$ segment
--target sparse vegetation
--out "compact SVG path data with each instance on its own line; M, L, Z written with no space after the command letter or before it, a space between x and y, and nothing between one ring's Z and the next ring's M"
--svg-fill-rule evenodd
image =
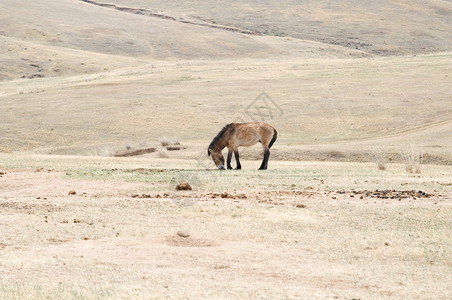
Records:
M264 173L252 170L221 172L196 169L197 163L191 160L128 158L21 156L0 154L2 193L0 218L8 219L9 226L3 226L0 241L0 269L3 275L0 296L14 298L57 298L74 297L103 299L107 298L212 297L225 294L241 299L257 295L272 298L280 296L307 298L353 295L358 298L385 298L389 289L394 297L421 297L448 298L450 277L448 263L452 258L450 253L442 250L452 248L449 233L452 229L448 219L452 213L450 202L452 167L426 165L422 176L441 181L425 185L405 173L403 165L391 164L384 175L373 168L371 163L358 164L322 162L276 162ZM291 280L309 269L306 277L313 280ZM181 181L196 185L191 191L188 186L175 189ZM242 161L244 165L259 165L261 161ZM40 273L23 283L23 276ZM269 273L279 278L277 282L268 279ZM201 273L206 277L201 281L193 272ZM320 276L327 283L319 286L317 280ZM58 283L54 284L54 273L58 273ZM388 255L393 267L387 268ZM407 289L399 289L401 280ZM366 284L377 284L374 288L369 289ZM379 188L391 186L391 190Z
M417 174L421 173L421 167L423 159L423 154L422 149L414 147L412 144L409 150L402 151L400 152L400 156L405 166L405 170L409 173L413 173Z
M319 299L451 299L452 223L452 149L450 77L452 53L451 1L314 1L230 1L221 10L215 1L155 0L109 0L92 6L92 1L2 0L0 7L0 241L0 299L208 299L212 298ZM263 172L257 170L262 160L260 145L240 153L243 170L218 171L205 149L220 127L231 122L265 120L277 128L280 137L272 148L270 168ZM393 145L424 144L426 153L415 147L400 153Z
M378 169L381 170L386 170L387 166L387 156L385 150L380 148L373 148L369 153L370 159L376 164Z
M160 147L157 147L158 156L161 158L169 158L169 153L166 147L162 146L158 146Z
M175 145L180 145L180 142L178 138L176 137L171 137L163 136L158 139L162 147L165 147Z
M99 145L90 147L86 150L86 154L90 156L100 156L109 157L113 156L114 152L114 147L111 145Z

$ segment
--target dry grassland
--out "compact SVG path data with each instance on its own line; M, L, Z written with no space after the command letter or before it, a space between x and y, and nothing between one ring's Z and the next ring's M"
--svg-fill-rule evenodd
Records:
M387 171L379 171L371 164L354 163L284 162L270 161L271 170L213 171L199 169L198 162L188 160L22 156L2 155L1 223L2 229L0 266L3 273L1 291L4 298L165 298L169 297L274 298L406 298L417 299L450 297L451 265L451 171L451 167L425 166L422 175L411 175L405 172L403 165L390 165ZM174 184L180 181L192 183L193 191L175 191ZM243 161L244 168L257 167L258 161ZM188 233L190 237L179 237L180 231ZM375 192L390 189L387 194Z
M75 0L1 0L0 9L0 299L230 298L373 299L452 299L452 129L452 50L450 1L309 1L250 1L231 1L220 11L213 1L171 1L111 0L106 7ZM262 151L258 146L241 152L243 170L217 172L205 148L226 123L265 119L278 130L278 139L272 149L268 171L258 172ZM113 157L114 153L150 149L155 152L135 157ZM189 183L192 190L176 191L179 183ZM165 147L165 143L179 144L177 152Z

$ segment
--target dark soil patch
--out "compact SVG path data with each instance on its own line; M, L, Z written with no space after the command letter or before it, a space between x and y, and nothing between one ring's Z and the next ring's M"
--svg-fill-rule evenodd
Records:
M434 194L430 194L419 190L407 190L403 191L391 190L376 190L372 191L366 190L346 192L344 191L338 191L337 194L350 194L350 196L356 195L359 196L363 196L384 199L395 199L418 198L429 198L434 196Z

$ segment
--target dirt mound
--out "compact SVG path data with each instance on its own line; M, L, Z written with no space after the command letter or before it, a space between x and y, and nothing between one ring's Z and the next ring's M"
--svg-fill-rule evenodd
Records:
M189 183L181 183L176 186L176 190L192 190L192 188Z

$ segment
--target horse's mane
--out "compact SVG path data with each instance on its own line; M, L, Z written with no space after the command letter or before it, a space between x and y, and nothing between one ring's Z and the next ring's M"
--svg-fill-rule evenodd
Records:
M208 155L210 155L209 149L213 149L213 148L219 141L223 139L223 137L228 130L234 129L233 124L234 126L234 123L230 123L230 124L224 126L221 130L214 138L210 144L208 148Z

